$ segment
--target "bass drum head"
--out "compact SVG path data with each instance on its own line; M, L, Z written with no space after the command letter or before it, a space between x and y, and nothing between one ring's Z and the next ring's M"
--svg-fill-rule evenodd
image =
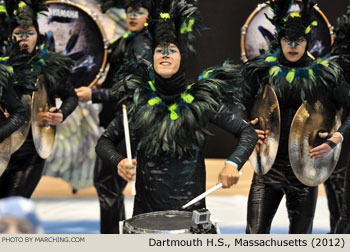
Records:
M248 18L241 31L241 57L244 62L255 57L260 56L262 51L269 51L269 44L265 37L272 39L275 33L275 28L273 24L266 19L265 14L269 17L274 16L268 5L265 3L263 4L259 4L257 7ZM311 38L312 36L311 44L308 51L316 58L322 57L329 53L332 45L334 41L333 28L330 24L327 18L317 5L314 8L316 12L315 14L318 24L316 27L312 27L311 32ZM291 8L291 11L300 11L299 3L295 3Z
M171 210L169 211L164 211L147 213L138 215L133 217L134 218L129 219L124 222L123 233L130 234L181 234L192 233L191 228L196 225L192 219L192 212ZM208 231L212 228L212 224L209 223L206 231L202 230L205 232Z
M66 1L47 1L49 9L47 16L43 15L39 15L39 24L41 32L47 36L49 50L53 50L64 54L70 57L74 62L72 81L73 87L87 86L91 86L95 84L101 76L105 69L107 58L107 41L104 30L93 13L78 4Z

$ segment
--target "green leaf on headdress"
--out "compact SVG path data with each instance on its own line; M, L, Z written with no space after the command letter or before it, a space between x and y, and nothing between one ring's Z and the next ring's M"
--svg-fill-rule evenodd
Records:
M275 66L271 68L269 72L270 75L274 77L281 71L281 68L279 66Z
M213 72L215 70L209 70L203 75L203 79L205 79L209 77L209 74Z
M5 6L2 4L0 4L0 12L3 13L7 13Z
M7 66L11 73L14 73L14 70L12 66Z
M286 76L286 81L287 79L288 83L292 83L292 80L293 82L295 75L295 71L297 70L293 69L291 71L290 70Z
M188 22L188 25L185 21L182 25L180 31L181 34L192 32L192 28L195 22L195 20L194 19L190 19Z
M21 1L18 5L19 8L22 9L26 7L27 6L25 2Z
M160 13L160 17L163 19L170 19L170 17L169 13Z
M9 59L11 57L8 56L6 57L0 57L0 61L5 61Z

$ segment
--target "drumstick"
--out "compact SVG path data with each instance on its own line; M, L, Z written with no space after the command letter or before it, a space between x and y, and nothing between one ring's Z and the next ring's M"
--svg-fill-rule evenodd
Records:
M125 138L126 146L127 157L129 164L132 164L131 145L130 142L130 137L129 130L127 113L126 109L126 105L122 105L123 111L123 121ZM135 182L135 180L132 180L131 183L131 192L133 196L136 195Z
M222 187L223 185L224 184L220 183L218 184L195 198L183 206L182 205L182 209L184 209L192 205L201 200L210 194L216 191ZM239 176L243 175L242 174L242 172L239 172Z

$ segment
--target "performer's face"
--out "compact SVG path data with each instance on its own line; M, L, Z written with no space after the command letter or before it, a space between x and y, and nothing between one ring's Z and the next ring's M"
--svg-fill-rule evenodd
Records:
M135 9L131 7L128 7L126 11L126 19L127 29L132 32L140 32L144 29L149 13L147 9L142 7Z
M26 28L17 27L13 30L12 35L18 41L20 46L22 50L26 50L30 53L32 53L35 47L37 41L38 35L36 30L34 26L28 26L30 27Z
M287 37L283 37L280 41L282 50L285 58L289 61L292 62L296 62L300 60L304 54L306 49L307 44L307 40L303 37L301 37L298 39L294 41L290 41Z
M181 56L179 48L174 44L170 43L172 44L160 46L162 45L160 45L155 48L153 61L154 59L154 69L157 74L164 78L170 78L175 74L177 73L180 67L181 60Z
M25 219L21 219L10 217L3 217L0 221L0 234L31 234L35 233L34 227L33 226L29 221Z

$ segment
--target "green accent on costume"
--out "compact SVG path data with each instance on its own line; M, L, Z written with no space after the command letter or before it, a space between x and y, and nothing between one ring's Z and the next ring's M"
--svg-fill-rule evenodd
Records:
M317 59L317 64L320 64L326 67L329 67L329 63L328 60Z
M170 19L170 17L169 13L160 13L160 17L163 19Z
M180 30L180 33L183 34L187 32L187 33L192 32L192 28L195 22L195 20L194 19L190 19L188 22L188 24L186 24L186 22L183 23Z
M126 32L123 36L123 38L128 38L131 33L129 30L128 32Z
M22 9L27 6L25 2L21 1L18 5L19 8Z
M306 34L310 33L311 29L311 26L317 26L318 24L318 22L316 21L314 21L306 28L305 33Z
M168 109L170 112L170 119L174 121L178 119L179 117L177 113L176 114L177 104L175 104L171 105Z
M277 58L272 56L268 56L270 57L266 57L265 61L268 62L276 62Z
M296 17L300 18L301 17L300 13L296 12L292 12L291 14L290 12L290 16L293 18L297 18Z
M315 81L316 77L314 71L311 69L309 69L308 72L309 76L311 76Z
M209 74L213 72L215 70L208 70L203 76L203 78L208 78Z
M181 93L181 98L182 98L184 102L189 104L193 102L194 98L191 94L183 93L182 95Z
M7 13L5 6L1 4L0 7L0 12L3 13Z
M8 69L12 72L10 73L14 73L14 70L12 66L8 66Z
M154 91L155 93L156 89L154 86L154 82L153 81L149 81L148 83L152 90L153 91Z
M162 101L161 98L157 97L155 97L153 98L149 100L148 99L148 104L151 106L157 105Z
M281 70L282 69L278 66L275 66L271 68L269 72L270 76L274 76L273 77L277 76L277 75Z
M193 83L187 86L187 90L190 90L195 83Z
M294 81L295 75L296 70L294 69L291 70L291 72L290 70L286 76L286 81L287 79L288 83L292 83L293 79Z
M9 59L9 56L5 57L0 57L0 61L5 61Z

